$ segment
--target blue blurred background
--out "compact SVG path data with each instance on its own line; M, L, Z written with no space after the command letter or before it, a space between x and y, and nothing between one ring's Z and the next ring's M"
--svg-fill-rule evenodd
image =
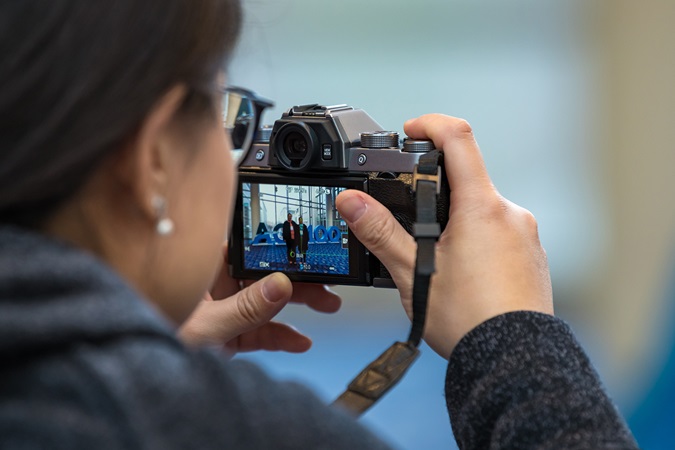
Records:
M539 220L541 239L548 253L552 273L557 314L573 326L644 450L675 447L675 224L675 145L675 2L668 0L415 0L244 0L246 13L244 33L230 73L230 83L250 87L278 104L265 118L269 124L291 105L317 102L327 104L346 103L367 110L384 128L401 131L404 120L430 111L465 117L474 129L495 184L505 196L531 210ZM330 402L354 375L395 340L405 339L409 327L394 290L340 287L345 307L336 315L324 316L293 305L281 317L311 335L315 345L306 355L246 354L280 377L304 380ZM428 348L400 385L361 420L398 448L454 448L443 396L444 362Z

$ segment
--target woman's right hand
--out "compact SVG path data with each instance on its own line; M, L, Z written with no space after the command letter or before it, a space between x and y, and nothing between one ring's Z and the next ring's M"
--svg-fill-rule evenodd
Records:
M449 221L436 246L436 274L432 277L424 339L438 354L447 359L459 340L474 327L491 318L511 311L528 310L553 314L551 282L546 255L539 241L536 221L531 213L503 198L494 187L487 173L483 160L469 124L464 120L432 113L405 123L405 133L413 139L430 139L443 151L446 171L451 192ZM404 308L410 317L412 309L412 284L416 251L415 241L400 225L385 207L363 192L350 190L339 194L336 206L356 236L389 270L400 292Z

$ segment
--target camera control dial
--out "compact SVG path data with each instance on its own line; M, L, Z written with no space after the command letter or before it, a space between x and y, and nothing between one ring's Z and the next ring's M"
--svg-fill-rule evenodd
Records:
M418 140L408 138L404 139L403 150L404 152L415 153L425 153L431 151L435 149L434 143L430 140Z
M398 148L399 144L399 135L397 132L385 131L374 131L372 132L366 132L360 133L361 142L361 146L365 148L379 149L382 148Z

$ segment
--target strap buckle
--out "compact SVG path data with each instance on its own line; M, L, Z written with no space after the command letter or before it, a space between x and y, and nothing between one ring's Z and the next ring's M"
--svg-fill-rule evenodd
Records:
M417 192L418 181L429 181L435 183L436 187L436 194L440 196L441 186L441 167L437 166L436 174L430 174L422 173L418 172L419 165L415 165L413 173L413 181L412 186L413 192Z

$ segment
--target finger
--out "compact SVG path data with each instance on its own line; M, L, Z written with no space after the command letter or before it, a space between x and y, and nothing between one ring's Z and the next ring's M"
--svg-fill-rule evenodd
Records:
M289 279L281 273L274 273L262 279L239 291L233 296L218 303L222 304L222 316L231 318L234 330L238 334L266 323L279 312L292 296L292 286Z
M312 342L310 338L304 335L289 325L276 322L270 322L259 328L245 333L230 341L226 344L226 348L234 352L243 352L260 350L277 351L284 351L294 353L299 353L307 351L311 348Z
M303 283L295 282L293 285L293 294L290 300L293 303L304 303L312 309L324 313L333 313L338 311L342 304L342 300L340 296L332 290L330 285L322 285L311 283ZM254 280L242 280L243 286L249 286L253 284Z
M353 190L340 192L335 203L337 208L358 240L366 246L387 268L397 284L411 274L414 266L416 247L413 237L404 230L388 209L364 192Z
M189 325L182 333L186 339L194 343L221 345L234 337L258 327L266 323L280 311L290 299L292 294L292 284L286 276L280 273L274 273L240 291L235 295L219 301L207 302L202 302L193 315L192 320L188 320Z
M325 285L302 283L293 283L293 294L290 301L294 303L304 303L312 309L324 313L332 313L336 312L340 309L342 302L341 297Z
M436 147L443 150L446 170L451 191L458 192L465 189L470 190L484 190L495 191L487 172L482 155L475 139L470 125L465 120L439 114L431 114L407 121L404 125L404 130L409 137L415 139L431 139Z

